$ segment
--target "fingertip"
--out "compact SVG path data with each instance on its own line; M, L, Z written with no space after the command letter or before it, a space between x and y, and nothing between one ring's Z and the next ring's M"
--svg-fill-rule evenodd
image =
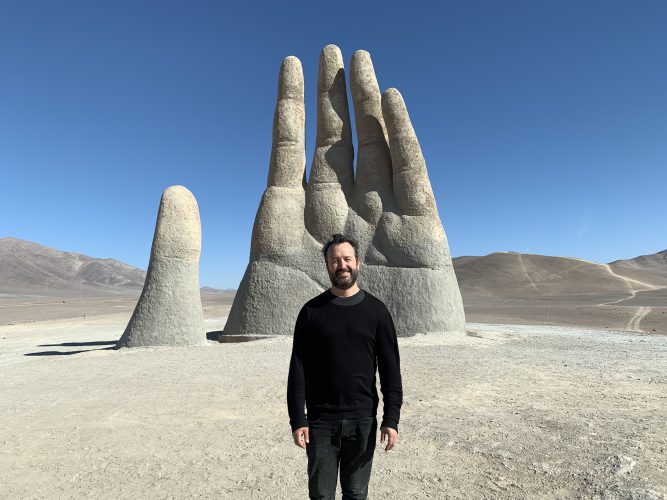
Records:
M304 93L303 71L301 62L296 56L288 56L282 61L279 78L279 99L303 99Z
M382 101L383 111L394 111L397 107L401 108L405 108L405 103L401 93L395 88L388 88L382 95Z
M368 72L368 70L373 71L373 65L371 57L369 52L365 50L357 50L352 54L350 65L351 71L358 74Z
M337 45L333 44L327 44L322 50L321 57L331 57L342 60L342 53L340 49Z
M391 87L386 90L383 94L383 99L399 100L402 101L403 99L401 94L399 90L395 88Z
M371 62L370 54L367 50L359 49L354 52L352 56L352 62L356 61L357 63L363 61Z
M318 92L322 93L330 91L335 87L334 91L346 93L344 78L340 79L344 65L342 54L339 48L336 45L330 44L323 48L320 57L318 73ZM339 76L339 80L335 79Z
M300 69L302 68L301 62L297 57L293 55L286 56L283 60L281 65L283 68L292 67Z
M390 88L385 91L382 96L382 111L388 130L390 137L396 133L402 131L407 127L412 131L412 127L404 100L400 92L394 88Z
M356 50L352 56L350 66L350 83L352 95L355 102L363 102L371 98L379 99L379 87L375 73L370 53L364 50Z

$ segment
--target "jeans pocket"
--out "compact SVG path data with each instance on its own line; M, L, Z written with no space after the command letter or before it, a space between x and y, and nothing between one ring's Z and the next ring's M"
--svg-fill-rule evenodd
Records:
M357 419L356 420L358 425L363 426L369 426L376 422L376 417L374 416L371 416L367 417L361 417Z

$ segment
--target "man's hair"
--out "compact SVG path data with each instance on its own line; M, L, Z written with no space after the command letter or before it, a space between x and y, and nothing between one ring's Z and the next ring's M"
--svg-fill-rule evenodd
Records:
M330 240L323 246L323 255L326 262L327 258L328 250L332 245L338 245L344 243L348 243L353 247L355 258L358 259L357 247L357 243L356 241L341 234L334 234Z

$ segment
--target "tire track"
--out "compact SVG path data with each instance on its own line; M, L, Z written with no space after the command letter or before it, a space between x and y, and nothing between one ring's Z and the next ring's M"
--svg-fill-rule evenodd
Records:
M599 264L608 270L610 274L624 281L629 290L628 289L629 296L612 302L605 303L599 305L613 305L632 299L636 297L638 291L644 291L641 289L636 289L633 283L642 286L646 290L653 290L661 288L661 287L630 278L620 275L613 271L609 264Z
M642 306L644 307L639 307L633 316L628 322L625 328L626 331L642 332L640 326L643 319L648 315L652 308L648 306Z
M523 272L530 283L530 284L534 290L539 292L539 290L534 282L529 275L523 261L522 254L518 253L519 262L523 271Z

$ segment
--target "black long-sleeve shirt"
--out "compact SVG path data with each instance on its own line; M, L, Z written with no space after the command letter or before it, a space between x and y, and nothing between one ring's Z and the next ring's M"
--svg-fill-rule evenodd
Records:
M376 385L376 369L379 373L384 406L384 412L381 427L390 427L397 430L402 402L402 385L397 337L390 313L381 301L367 292L361 302L351 305L338 305L336 297L329 290L305 304L298 316L295 328L287 391L288 409L292 430L308 426L304 406L308 407L308 419L337 419L375 416L379 401Z

